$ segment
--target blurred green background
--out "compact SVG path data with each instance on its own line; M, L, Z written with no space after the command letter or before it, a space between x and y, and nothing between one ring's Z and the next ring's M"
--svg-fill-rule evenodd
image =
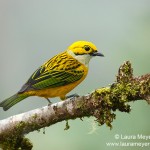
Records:
M150 72L150 1L148 0L100 0L61 0L63 1L55 0L0 0L0 86L0 101L12 95L19 90L33 72L44 62L50 58L66 49L72 42L79 40L85 40L93 42L105 56L104 58L95 58L90 63L90 68L88 76L85 81L71 92L83 95L97 88L110 85L114 81L119 67L125 60L130 60L134 69L134 74L137 76ZM134 150L142 147L123 147L107 146L106 142L137 142L140 140L131 140L115 139L115 134L124 135L138 135L136 134L150 135L150 121L149 116L150 112L150 108L145 101L139 101L131 103L132 109L130 114L117 112L117 118L113 123L113 129L111 130L104 125L100 127L94 124L94 118L84 118L84 122L78 119L69 122L71 127L68 131L64 131L65 126L65 122L58 123L45 129L46 134L43 134L43 130L39 133L36 131L27 135L33 142L34 146L33 150L47 150L51 149L56 150L75 150L79 149L84 150L108 150L127 149ZM24 112L47 105L47 101L41 98L31 97L19 103L6 112L0 109L0 120L16 114ZM60 101L57 97L51 101ZM141 140L141 142L150 142L150 140ZM141 148L148 150L150 146Z

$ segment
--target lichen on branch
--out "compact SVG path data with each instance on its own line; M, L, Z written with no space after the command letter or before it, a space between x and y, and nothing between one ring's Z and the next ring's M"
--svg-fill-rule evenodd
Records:
M0 121L0 145L3 149L12 150L28 148L29 150L32 149L32 145L30 141L23 136L30 132L41 129L41 128L46 127L64 120L66 120L94 116L99 125L105 124L111 128L112 128L112 123L116 116L115 111L118 110L122 112L127 112L128 114L131 110L130 107L129 102L139 100L145 100L150 104L150 74L143 75L138 77L133 77L133 70L129 61L126 61L119 69L118 74L116 77L116 81L107 87L100 88L87 95L79 97L76 97L47 106L17 115ZM68 128L70 126L67 124Z

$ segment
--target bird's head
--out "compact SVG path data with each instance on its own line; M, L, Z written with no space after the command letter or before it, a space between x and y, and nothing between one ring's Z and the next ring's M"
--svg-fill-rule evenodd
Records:
M86 41L79 41L75 42L71 45L68 47L67 52L69 54L76 59L85 65L88 66L88 64L91 58L95 56L105 56L102 53L98 52L96 47L93 43Z

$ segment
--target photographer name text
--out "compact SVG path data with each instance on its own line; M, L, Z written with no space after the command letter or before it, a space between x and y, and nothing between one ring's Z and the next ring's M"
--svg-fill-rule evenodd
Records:
M150 140L150 135L139 134L135 135L130 135L120 134L116 134L115 137L115 139L128 140L138 140L136 139L141 140Z

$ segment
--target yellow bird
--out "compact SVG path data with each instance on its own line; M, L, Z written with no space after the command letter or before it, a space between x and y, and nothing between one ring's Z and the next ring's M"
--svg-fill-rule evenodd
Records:
M1 102L0 105L5 111L17 103L30 96L37 96L46 98L49 102L50 102L48 98L58 97L62 100L64 100L69 97L73 96L74 95L68 96L66 96L66 94L76 87L79 84L84 80L87 75L88 71L88 67L90 59L95 56L104 56L104 55L98 52L96 47L93 43L85 41L79 41L75 42L70 46L63 52L55 56L46 62L34 72L28 80L17 93Z

